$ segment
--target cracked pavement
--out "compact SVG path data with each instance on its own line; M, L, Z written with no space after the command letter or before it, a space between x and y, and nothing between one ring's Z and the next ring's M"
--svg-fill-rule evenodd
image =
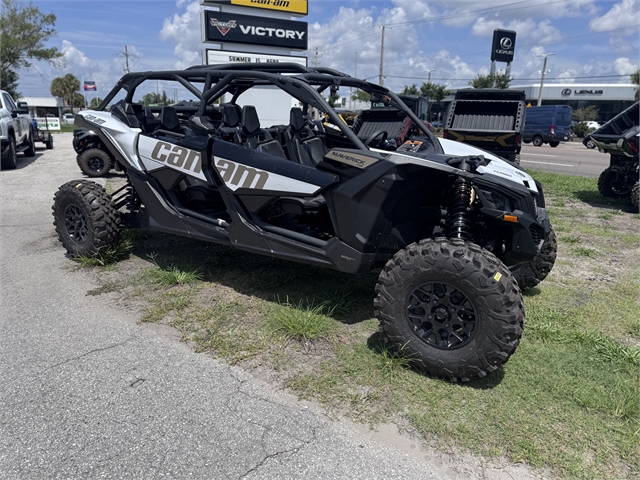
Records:
M77 268L65 255L52 227L51 202L57 188L68 180L82 178L71 145L71 133L55 135L55 150L43 150L39 143L36 159L20 158L17 170L0 172L0 199L2 206L0 225L0 402L0 478L179 478L262 479L275 478L372 479L381 478L446 479L422 454L408 455L346 422L329 420L320 410L257 382L248 374L202 354L197 354L170 335L163 335L151 326L138 324L134 314L116 309L98 296L85 295L96 285L89 271Z

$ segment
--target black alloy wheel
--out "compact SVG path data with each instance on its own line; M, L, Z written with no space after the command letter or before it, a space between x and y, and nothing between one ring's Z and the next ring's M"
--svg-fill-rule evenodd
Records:
M443 282L429 282L421 285L409 295L407 309L407 320L415 335L429 346L440 349L455 349L463 346L471 341L477 330L477 311L475 306L463 291Z
M81 208L75 204L68 204L64 212L65 228L67 233L74 242L81 244L86 242L88 237L88 230L87 220Z

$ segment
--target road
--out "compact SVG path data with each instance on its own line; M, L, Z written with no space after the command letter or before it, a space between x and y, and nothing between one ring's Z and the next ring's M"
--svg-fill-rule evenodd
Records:
M86 294L99 286L90 270L80 269L66 257L52 227L51 202L59 185L81 177L71 147L71 134L58 134L53 151L39 149L35 160L20 159L18 169L0 172L0 242L0 404L0 479L115 478L299 479L482 479L536 478L521 466L490 467L482 460L422 450L417 443L388 428L379 436L347 421L330 420L317 406L300 401L252 378L248 373L191 350L171 328L138 323L135 314L113 305L103 297Z
M557 147L553 148L548 145L544 145L540 147L535 147L530 144L523 144L520 156L522 167L532 170L588 177L598 177L609 164L609 155L603 154L596 149L588 149L579 142L562 143Z

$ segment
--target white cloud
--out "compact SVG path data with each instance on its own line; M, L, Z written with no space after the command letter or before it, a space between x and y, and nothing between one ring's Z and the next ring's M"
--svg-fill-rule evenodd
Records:
M589 25L592 30L598 32L615 30L611 34L622 35L637 35L638 30L628 29L626 27L637 27L638 23L638 13L640 10L640 0L625 0L616 4L605 14L590 21Z
M532 19L522 20L514 20L508 23L495 19L486 19L480 16L476 21L472 28L472 33L477 36L482 37L492 36L495 29L503 29L512 30L517 32L517 38L527 38L528 40L549 42L553 41L560 40L562 37L558 29L552 26L550 20L542 20L536 24Z
M165 19L163 26L159 34L161 40L172 40L176 42L174 49L174 54L178 59L175 63L174 67L180 69L196 64L202 63L201 54L200 13L201 8L198 1L193 1L187 5L185 13L180 14L176 13L170 18ZM187 3L186 0L178 0L177 6L181 7Z
M623 75L627 75L633 73L637 71L639 67L637 63L632 63L628 58L624 57L620 57L615 60L613 64L613 68L618 74Z
M85 67L89 64L89 60L85 54L79 50L69 41L63 39L62 44L61 51L65 63L68 68Z

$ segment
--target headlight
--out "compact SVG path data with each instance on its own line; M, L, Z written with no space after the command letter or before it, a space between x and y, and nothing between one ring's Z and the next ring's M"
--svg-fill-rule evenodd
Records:
M508 211L513 211L512 206L510 200L506 197L498 193L482 190L482 193L487 200L494 204L494 205L497 210Z

